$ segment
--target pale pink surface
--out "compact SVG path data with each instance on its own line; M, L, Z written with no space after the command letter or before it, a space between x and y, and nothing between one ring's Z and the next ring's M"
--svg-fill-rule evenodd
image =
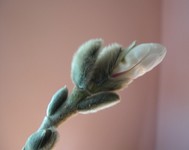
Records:
M160 0L102 0L90 1L86 0L74 1L22 1L0 1L0 98L0 149L5 150L21 149L28 136L38 128L45 114L47 105L51 97L57 89L66 84L70 92L73 87L70 76L70 69L72 56L75 51L82 43L91 38L103 38L107 44L117 42L125 46L129 45L134 40L141 42L160 42L160 27L161 23ZM133 82L128 88L121 92L121 103L111 108L92 115L79 115L70 119L59 127L60 135L60 139L55 149L58 150L147 150L155 150L157 103L160 110L164 111L169 108L166 101L172 101L168 98L170 93L176 94L177 90L172 92L168 92L165 84L169 79L170 84L177 79L179 91L188 89L183 76L187 78L188 74L185 68L186 74L182 73L176 79L176 72L173 73L175 80L170 74L169 69L175 70L174 63L175 63L177 70L182 72L181 66L185 65L187 69L187 63L182 63L178 60L186 61L187 56L184 53L180 55L180 50L184 51L188 54L186 45L181 45L182 49L175 48L179 46L175 42L179 37L165 33L163 41L167 48L171 51L162 69L161 79L159 76L158 68ZM160 123L167 119L162 113L158 113L160 124L158 124L158 138L163 136L162 132L166 130ZM175 24L168 25L169 21L167 21L163 33L169 29ZM175 38L173 42L164 40L169 36ZM173 28L185 30L187 26L176 27L176 24ZM158 83L162 79L160 86L162 90L158 92ZM179 81L182 81L186 88L183 89ZM177 95L186 98L188 93L184 92L185 95ZM179 111L182 115L182 110L188 111L180 107ZM165 103L167 107L164 108L164 98L167 98ZM183 23L182 17L176 16ZM175 108L181 105L176 105L180 101L176 101ZM160 104L157 100L160 93ZM188 39L180 37L183 41ZM168 7L169 3L163 7ZM167 15L164 10L163 15ZM172 23L177 23L174 19ZM179 115L178 119L183 119ZM173 119L169 121L173 124ZM178 120L175 121L178 126ZM176 62L180 62L179 66ZM161 140L157 142L161 144Z
M167 46L168 52L165 60L161 66L161 70L159 90L158 112L157 129L157 146L156 150L189 150L189 141L188 143L189 135L189 73L189 12L189 1L185 0L164 0L162 4L162 43Z

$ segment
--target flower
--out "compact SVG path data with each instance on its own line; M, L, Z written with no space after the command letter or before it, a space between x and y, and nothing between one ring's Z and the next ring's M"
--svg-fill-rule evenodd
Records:
M160 44L154 43L146 43L138 45L134 42L127 48L125 48L120 45L116 43L102 48L102 39L95 39L89 41L82 45L76 53L73 59L72 66L72 78L77 87L87 90L92 93L103 91L109 91L121 89L129 84L135 79L156 67L163 59L166 53L166 48Z
M124 79L130 79L130 81L131 81L143 75L147 72L148 72L158 65L162 61L166 54L166 48L163 46L159 44L155 43L147 43L141 44L136 46L135 42L134 41L132 48L130 48L127 50L125 50L125 57L119 62L118 66L115 67L111 76L112 78L119 79L119 80L123 78Z

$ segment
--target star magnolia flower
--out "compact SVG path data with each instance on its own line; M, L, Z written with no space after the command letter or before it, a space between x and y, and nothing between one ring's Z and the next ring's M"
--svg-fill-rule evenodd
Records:
M77 87L87 90L90 92L95 93L101 91L108 91L121 89L129 84L135 79L142 75L151 70L161 62L165 56L166 52L165 47L159 44L155 43L146 43L138 45L134 42L127 48L123 48L120 44L113 44L106 47L102 48L102 39L95 39L87 42L82 45L76 53L73 59L72 66L72 78Z

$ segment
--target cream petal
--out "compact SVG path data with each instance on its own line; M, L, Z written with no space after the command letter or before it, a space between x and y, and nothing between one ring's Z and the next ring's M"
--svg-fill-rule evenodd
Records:
M130 78L136 79L137 78L142 75L151 70L159 64L163 59L165 57L166 51L165 47L159 44L153 43L145 43L147 44L142 44L133 49L130 53L134 52L133 53L133 55L129 55L132 56L133 56L133 60L131 57L130 59L130 69L129 67L125 68L128 69L128 72L126 71L125 75ZM127 59L128 55L125 58ZM136 61L132 61L135 60L136 58ZM137 55L138 57L138 58L136 57ZM129 61L128 59L127 61L127 62Z
M114 73L119 72L123 72L127 70L129 70L135 66L137 64L148 54L150 50L149 51L149 47L144 47L141 43L141 45L136 46L132 49L129 50L126 54L124 58L120 64L119 63L118 67L115 68Z
M123 75L129 78L134 79L144 74L152 69L160 63L163 59L165 57L166 51L165 47L159 44L155 43L145 43L134 47L134 48L127 52L124 58L120 64L115 68L113 73L115 74L120 73L121 76L124 76Z
M150 54L145 58L144 59L141 63L144 67L145 65L146 71L150 71L152 69L156 66L162 61L166 54L166 48L159 44L155 44L151 43L151 45Z

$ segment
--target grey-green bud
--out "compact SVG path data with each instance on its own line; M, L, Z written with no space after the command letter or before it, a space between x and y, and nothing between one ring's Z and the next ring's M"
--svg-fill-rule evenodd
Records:
M71 70L71 73L72 79L76 85L78 87L81 89L86 89L89 81L93 73L94 64L95 64L97 57L102 45L102 40L100 39L92 39L94 40L90 40L83 44L81 46L75 54L73 58Z
M58 90L53 96L47 108L47 116L51 116L51 115L55 114L55 113L66 100L68 95L68 90L66 86L64 86L64 87Z
M56 140L57 140L58 135L57 131L53 128L49 128L44 130L39 130L31 135L26 142L26 143L23 149L21 150L51 150L51 149L54 145Z
M112 92L101 92L99 93L98 93L88 97L82 101L78 104L77 109L79 112L84 114L89 113L97 112L98 111L114 105L118 103L119 101L119 97L116 93Z

